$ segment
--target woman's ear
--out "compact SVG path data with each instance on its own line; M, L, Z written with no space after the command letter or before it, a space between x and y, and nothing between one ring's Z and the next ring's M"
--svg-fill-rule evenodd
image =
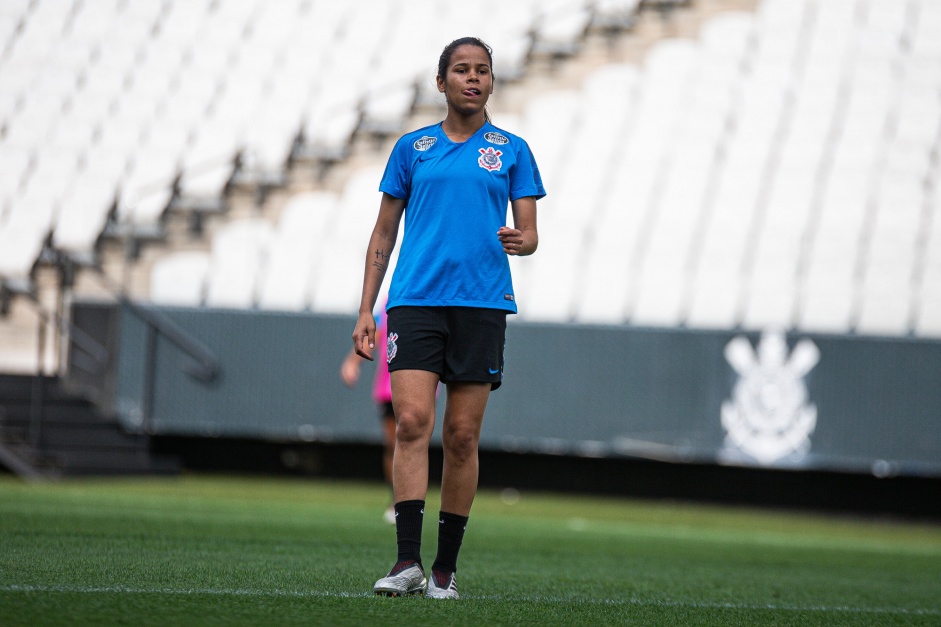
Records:
M445 91L445 83L443 79L439 76L436 76L436 82L437 88L440 93L444 93Z

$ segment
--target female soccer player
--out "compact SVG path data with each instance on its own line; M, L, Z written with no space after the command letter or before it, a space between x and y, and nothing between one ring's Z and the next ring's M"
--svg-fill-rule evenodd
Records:
M489 394L502 384L506 315L517 311L507 255L530 255L537 249L536 200L546 194L533 156L524 140L492 125L485 107L493 89L491 48L475 37L451 41L439 58L436 82L448 105L443 122L403 135L394 147L380 185L382 196L378 218L369 243L359 317L352 336L355 352L372 360L376 329L372 311L404 216L405 231L387 305L388 325L386 357L391 375L392 399L397 422L393 469L398 558L388 575L375 582L375 593L393 596L422 593L434 598L458 598L455 575L458 554L478 483L478 440ZM428 479L428 449L435 422L435 392L439 380L446 385L447 396L442 433L444 454L437 554L427 581L420 555L421 533ZM512 208L514 227L505 226L508 200Z

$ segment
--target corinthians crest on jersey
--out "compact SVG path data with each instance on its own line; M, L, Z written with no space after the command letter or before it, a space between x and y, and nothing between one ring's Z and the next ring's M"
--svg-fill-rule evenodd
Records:
M819 349L810 339L804 339L797 343L789 356L784 331L772 329L762 333L756 352L746 337L738 336L731 340L725 348L726 359L740 377L732 392L732 398L721 405L721 423L726 432L726 450L743 453L761 464L771 464L785 458L805 455L810 449L810 436L816 428L817 413L816 406L808 401L808 393L804 378L819 362Z
M480 156L478 159L479 166L489 171L499 171L502 167L502 162L500 158L503 153L499 150L496 150L492 147L479 149Z

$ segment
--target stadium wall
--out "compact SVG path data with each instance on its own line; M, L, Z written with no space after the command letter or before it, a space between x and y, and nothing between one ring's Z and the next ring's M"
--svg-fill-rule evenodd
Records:
M492 395L481 441L482 451L590 458L628 458L692 464L871 474L877 476L941 477L941 342L919 339L828 335L653 329L512 322L508 327L504 386ZM187 373L192 359L158 333L153 339L153 363L148 363L148 325L132 311L98 303L78 303L73 306L74 323L112 348L113 359L96 374L89 374L86 355L73 345L69 354L71 381L95 392L102 403L119 414L126 427L168 437L218 437L279 442L378 443L380 435L370 394L372 367L364 367L362 381L353 391L343 386L338 375L339 364L349 349L353 317L196 308L149 307L201 342L217 358L221 372L209 383ZM153 388L146 386L151 371Z

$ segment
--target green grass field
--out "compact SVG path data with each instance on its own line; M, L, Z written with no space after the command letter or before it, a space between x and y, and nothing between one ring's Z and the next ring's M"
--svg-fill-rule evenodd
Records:
M460 601L436 601L419 597L396 599L373 597L370 586L395 560L394 530L380 521L387 493L380 485L275 479L203 477L175 479L85 480L32 486L0 476L0 625L221 624L396 625L587 624L745 625L941 625L941 527L831 518L775 512L523 493L517 504L503 501L497 493L481 492L474 507L459 566ZM434 513L426 517L423 557L427 566L435 558ZM437 512L438 495L431 493L426 512Z

